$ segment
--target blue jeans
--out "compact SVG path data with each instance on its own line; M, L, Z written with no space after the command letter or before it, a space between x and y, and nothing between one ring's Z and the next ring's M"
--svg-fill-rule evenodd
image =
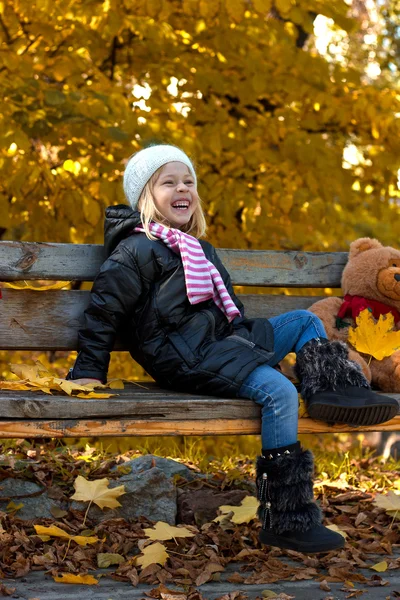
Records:
M274 355L269 362L259 366L245 379L237 396L250 399L261 405L261 440L263 449L270 449L277 448L295 443L298 435L298 392L294 385L279 371L274 368L289 352L298 352L309 340L320 337L327 337L321 320L314 314L306 310L296 310L269 319L274 331Z

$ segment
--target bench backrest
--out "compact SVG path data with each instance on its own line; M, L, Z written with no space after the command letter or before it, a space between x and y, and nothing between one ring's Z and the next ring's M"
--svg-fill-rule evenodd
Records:
M0 348L17 350L77 350L77 333L82 321L83 312L89 301L89 292L77 290L56 290L38 291L3 288L0 303ZM230 273L234 285L294 288L339 288L341 275L347 260L347 253L241 250L219 249L218 254ZM0 281L4 282L37 280L76 281L93 281L105 257L103 247L98 245L65 244L0 241ZM308 307L319 298L314 296L244 294L240 296L250 317L270 317L291 310ZM124 349L117 342L116 349Z

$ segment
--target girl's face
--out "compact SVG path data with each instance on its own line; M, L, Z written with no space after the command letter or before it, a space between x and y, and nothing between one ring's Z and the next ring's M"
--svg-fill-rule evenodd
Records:
M162 168L153 188L153 194L155 206L168 222L171 227L179 229L189 222L199 203L199 199L193 176L186 165L180 162L169 162Z

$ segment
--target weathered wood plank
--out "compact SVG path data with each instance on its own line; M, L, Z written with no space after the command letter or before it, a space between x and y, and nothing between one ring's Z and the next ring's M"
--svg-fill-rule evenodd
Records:
M260 434L260 420L230 419L225 418L220 420L214 419L204 420L168 421L152 421L129 418L114 419L50 420L0 420L0 438L66 437L147 436L172 435L237 435ZM390 432L400 430L400 415L381 425L367 427L351 428L345 425L330 427L325 423L305 418L299 419L299 433L315 434L320 433L338 433L362 431L386 431Z
M138 384L126 382L124 390L105 390L116 395L106 399L87 399L62 395L48 395L38 391L8 390L0 390L0 418L13 419L86 419L129 417L148 422L178 422L184 420L209 420L212 414L212 420L222 420L227 417L231 419L260 420L261 411L260 406L251 400L236 398L222 398L197 394L188 394L162 389L153 382L138 382ZM400 393L388 394L396 399L400 403Z
M26 350L46 349L51 350L75 350L77 346L77 335L82 322L82 317L89 300L89 292L72 290L53 290L40 292L27 290L21 290L3 289L0 301L0 347L5 350L13 349ZM268 318L292 310L309 307L321 297L254 295L240 295L246 309L246 314L250 317L264 317ZM118 342L115 349L123 349L122 345Z
M230 418L260 419L260 407L251 400L234 398L230 399L195 394L186 394L162 389L152 382L139 382L139 386L134 383L127 383L124 390L104 390L115 395L107 399L88 399L58 395L48 395L41 392L16 390L0 390L0 418L67 419L113 417L126 417L130 416L148 421L160 421L201 420L208 419L212 412L213 419L223 419L228 413Z
M284 251L219 249L218 254L230 273L234 284L281 287L340 287L340 277L347 260L347 253ZM6 241L0 241L0 281L8 281L28 279L75 280L92 281L96 275L104 259L104 250L102 245L65 244Z

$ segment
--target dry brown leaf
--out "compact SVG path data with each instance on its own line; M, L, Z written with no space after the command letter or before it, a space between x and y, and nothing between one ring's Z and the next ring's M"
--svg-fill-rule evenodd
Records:
M328 583L325 579L320 582L320 586L319 586L321 590L326 591L331 591L331 589L328 584Z
M0 583L0 595L3 596L12 596L15 592L16 588L7 587L3 584Z

